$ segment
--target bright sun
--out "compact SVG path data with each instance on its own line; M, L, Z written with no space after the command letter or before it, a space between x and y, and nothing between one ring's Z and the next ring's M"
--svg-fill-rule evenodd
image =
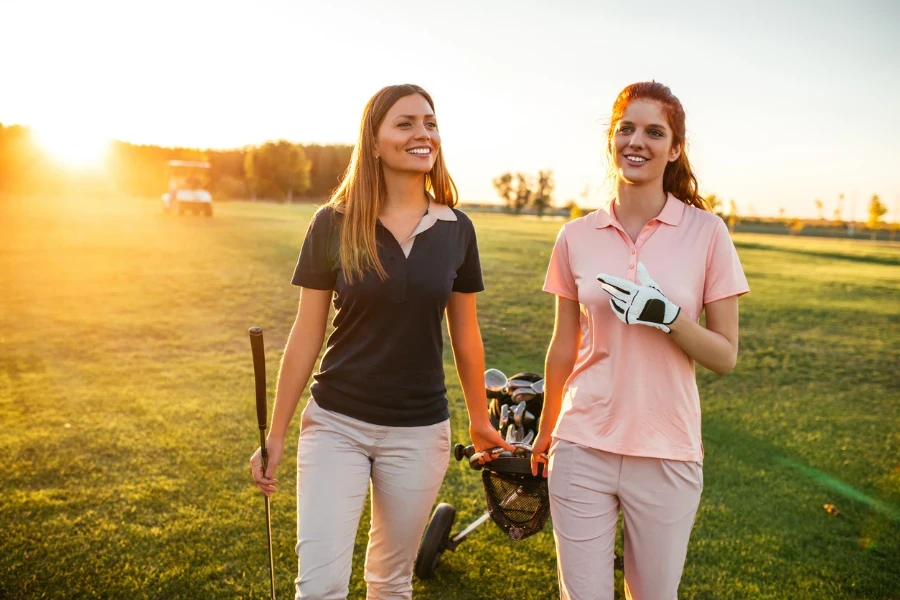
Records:
M110 140L100 137L94 132L84 131L71 128L42 128L34 130L35 138L38 144L52 159L61 163L65 166L82 169L95 168L102 166L109 150Z

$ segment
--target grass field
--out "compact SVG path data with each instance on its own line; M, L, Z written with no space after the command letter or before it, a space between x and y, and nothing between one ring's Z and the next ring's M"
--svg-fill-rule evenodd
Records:
M215 219L165 217L154 200L0 197L0 452L8 460L0 478L0 598L265 598L268 582L263 501L251 482L246 461L258 442L247 328L259 324L266 332L270 392L281 352L296 310L297 291L288 284L312 207L243 204L219 204ZM741 349L737 369L724 379L698 368L704 417L705 485L679 597L693 599L900 599L900 245L748 235L735 238L753 292L741 301ZM475 214L488 290L478 298L488 364L506 371L540 370L552 325L552 298L539 291L559 222ZM529 598L535 600L557 598L553 542L550 530L520 543L507 542L495 527L486 525L445 558L434 580L414 582L417 600ZM279 473L282 490L272 502L279 599L293 597L295 519L294 458L290 449ZM457 507L458 523L467 524L485 510L479 476L453 461L439 498ZM465 414L448 344L445 355L455 440L464 442ZM350 598L364 598L361 566L369 515L365 513L358 541ZM829 516L823 505L835 504L841 516Z

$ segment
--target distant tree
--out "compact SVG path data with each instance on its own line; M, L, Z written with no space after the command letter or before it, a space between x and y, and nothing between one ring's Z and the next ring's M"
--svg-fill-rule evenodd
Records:
M712 193L707 196L704 199L710 211L718 214L722 206L722 201L716 194Z
M789 229L789 235L797 235L804 229L804 224L802 220L798 218L790 220Z
M514 205L513 174L506 172L491 181L498 195L502 200L507 209L511 211Z
M231 175L226 174L217 179L215 185L215 192L216 200L223 199L247 199L247 186L246 181L242 178L235 177Z
M532 189L532 182L531 177L519 171L516 175L516 182L514 188L514 199L513 210L515 214L520 214L522 209L527 207L531 203L534 193Z
M734 199L729 199L729 213L727 223L728 223L729 231L733 233L735 227L738 222L738 211L737 204Z
M817 212L819 220L824 220L824 203L819 199L815 199L814 202Z
M531 203L535 210L538 216L543 216L544 211L552 204L552 195L555 185L552 170L538 171L537 181L535 189L532 194L532 198Z
M256 175L256 170L254 164L254 149L250 147L245 150L243 165L244 177L246 181L248 189L250 193L250 197L252 201L256 201L256 194L258 183Z
M888 209L877 194L874 194L870 200L868 211L867 227L872 231L872 239L876 238L877 231L880 227L880 223L881 217L887 213Z
M581 217L584 214L582 210L579 206L574 200L571 199L566 203L565 207L569 212L569 219L574 220Z
M502 174L493 180L493 185L499 196L503 201L506 206L508 211L516 214L520 214L522 210L530 205L535 193L532 187L532 179L526 174L519 172L514 175L511 173L507 172Z
M329 196L340 183L349 164L353 149L351 145L304 145L303 149L311 164L310 173L310 187L303 193L307 196L314 197Z
M250 177L247 178L251 188L251 193L258 193L265 190L265 195L286 198L289 202L295 193L304 193L310 186L309 172L311 165L302 147L283 140L275 142L268 142L246 154L250 157L245 157L244 167L246 176L249 168Z
M843 224L843 218L842 218L844 206L845 195L841 192L838 196L838 201L834 210L834 220L837 225Z

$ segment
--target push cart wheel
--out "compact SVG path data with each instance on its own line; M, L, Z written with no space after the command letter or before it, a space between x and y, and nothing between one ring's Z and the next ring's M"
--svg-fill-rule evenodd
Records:
M451 504L441 503L435 509L427 527L417 555L414 571L417 576L421 579L431 578L438 566L442 555L445 550L455 518L455 509Z

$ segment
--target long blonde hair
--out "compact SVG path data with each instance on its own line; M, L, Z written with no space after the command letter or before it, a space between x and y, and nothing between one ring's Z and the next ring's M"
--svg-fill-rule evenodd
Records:
M386 186L380 161L376 160L374 152L377 132L388 111L400 98L417 93L425 98L434 111L434 104L430 95L421 87L411 84L385 86L369 100L364 108L360 124L358 139L342 182L332 195L328 204L343 215L340 238L340 260L345 279L349 283L362 278L368 269L373 269L383 281L388 277L378 257L376 235L376 222L386 198ZM436 203L454 207L457 203L457 189L447 170L442 153L439 148L432 170L425 176L425 191L430 191Z

